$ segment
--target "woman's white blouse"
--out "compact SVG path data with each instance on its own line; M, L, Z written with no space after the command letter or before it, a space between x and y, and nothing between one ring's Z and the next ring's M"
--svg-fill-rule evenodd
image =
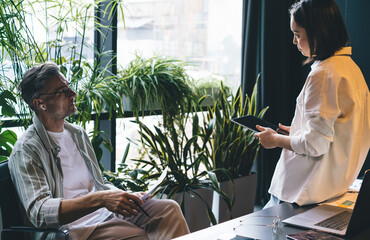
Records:
M293 202L302 205L321 202L344 193L357 176L363 164L369 150L370 142L370 96L368 87L360 70L351 58L351 47L344 47L333 56L323 61L314 62L305 84L297 99L295 115L291 124L291 146L293 151L283 149L272 179L269 193L284 201Z

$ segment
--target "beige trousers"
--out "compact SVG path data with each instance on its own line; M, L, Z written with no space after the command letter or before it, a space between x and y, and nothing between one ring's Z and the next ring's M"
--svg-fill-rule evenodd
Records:
M165 240L175 238L189 233L189 229L179 206L175 201L166 199L157 200L156 199L145 200L143 207L149 214L150 218L142 213L137 216L130 217L114 216L106 221L98 225L89 237L88 240L96 240L100 239L109 240L127 239L134 240L143 240L147 239L160 240Z

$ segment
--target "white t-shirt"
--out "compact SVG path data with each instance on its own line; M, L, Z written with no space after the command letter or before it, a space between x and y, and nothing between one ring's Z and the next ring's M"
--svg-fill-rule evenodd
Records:
M70 132L64 129L64 131L59 133L47 131L49 135L61 149L58 156L60 158L63 175L64 199L71 199L89 194L95 192L96 188L90 172L85 162L77 148L77 146ZM81 228L89 228L89 231L85 232L88 237L94 229L92 226L96 226L113 214L105 208L101 208L63 227L69 230ZM81 236L81 240L85 237Z
M364 162L369 150L370 142L370 96L368 88L360 70L351 58L351 47L345 47L326 60L314 62L305 84L297 100L295 115L292 122L290 134L292 151L283 149L272 179L269 193L286 202L294 202L300 205L318 203L337 196L344 193L357 176Z

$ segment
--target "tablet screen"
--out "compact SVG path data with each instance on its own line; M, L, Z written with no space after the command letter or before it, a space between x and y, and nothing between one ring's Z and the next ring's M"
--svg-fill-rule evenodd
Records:
M238 124L251 130L255 132L260 132L256 127L256 125L259 125L263 127L267 127L272 129L277 132L285 135L289 135L289 133L284 130L281 129L276 125L261 119L251 115L247 115L242 117L232 119L233 122Z

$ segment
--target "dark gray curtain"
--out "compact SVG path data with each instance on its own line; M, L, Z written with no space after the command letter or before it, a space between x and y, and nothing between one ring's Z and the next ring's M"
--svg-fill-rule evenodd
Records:
M290 30L288 9L294 0L244 0L243 13L243 36L242 59L242 84L244 93L250 95L253 89L257 75L261 72L261 79L259 83L259 104L261 109L266 106L270 106L264 119L277 124L278 122L289 126L294 113L296 98L304 84L305 78L309 70L309 66L302 67L303 59L297 49L292 43L292 34ZM274 170L280 154L281 149L266 150L262 149L256 162L255 166L258 176L257 196L256 203L264 205L269 197L268 190Z
M370 15L368 14L368 10L370 7L370 1L366 0L353 1L345 0L337 0L337 3L340 9L346 25L348 32L350 36L350 44L352 47L352 56L353 60L357 63L361 70L364 76L368 86L370 86L370 64L369 60L370 46L369 44L370 40L370 28L366 27L364 28L362 23L369 22L370 20ZM359 172L359 177L363 177L364 174L367 169L370 169L370 153L369 153L360 173Z
M241 86L244 93L251 93L253 89L257 75L261 72L261 35L262 5L262 1L254 0L244 0L243 5L242 42L242 82Z

